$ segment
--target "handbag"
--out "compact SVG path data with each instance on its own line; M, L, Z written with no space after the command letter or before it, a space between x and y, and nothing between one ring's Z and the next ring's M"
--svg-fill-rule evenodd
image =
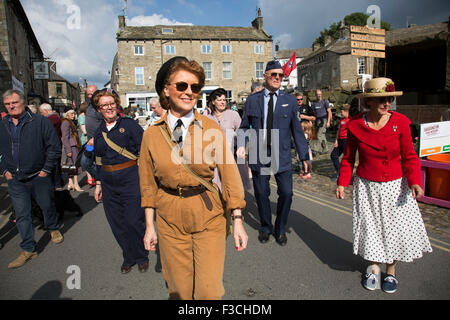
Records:
M223 207L225 211L226 219L226 224L227 236L232 233L231 212L227 207L225 202L220 192L214 186L214 185L196 173L187 165L184 162L179 155L179 146L172 141L166 129L161 125L159 128L165 140L170 148L176 148L176 152L174 152L177 158L177 160L190 175L195 178L198 182L204 186L218 198L222 203Z
M61 165L61 172L70 175L77 175L78 171L76 166L74 165L65 164Z

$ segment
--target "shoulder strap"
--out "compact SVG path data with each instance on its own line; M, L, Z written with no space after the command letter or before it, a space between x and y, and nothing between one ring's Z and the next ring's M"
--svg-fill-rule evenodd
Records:
M110 147L121 155L131 160L138 160L138 157L133 154L127 150L123 147L123 148L114 143L114 142L107 137L107 133L102 131L102 134L105 140L109 147Z
M177 149L175 153L178 161L184 168L187 172L210 191L216 195L220 198L221 198L219 193L217 189L208 181L195 173L189 166L184 163L183 159L180 158L179 153L179 146L173 143L167 131L168 130L165 130L164 126L160 125L159 128L164 138L169 146L169 147Z

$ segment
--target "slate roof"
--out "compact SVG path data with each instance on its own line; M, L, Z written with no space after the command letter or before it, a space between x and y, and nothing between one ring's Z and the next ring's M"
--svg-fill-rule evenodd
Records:
M272 36L268 34L265 30L258 30L252 27L234 27L212 26L170 25L172 26L162 25L155 26L126 26L117 32L117 40L157 40L161 39L166 40L170 39L175 40L229 40L252 41L272 41ZM173 29L173 33L162 33L162 28L169 28Z
M312 48L300 48L298 49L293 49L283 50L279 50L276 54L277 58L280 59L289 59L293 54L295 50L296 53L296 57L299 58L303 58L311 54L312 52Z
M448 40L449 30L448 22L442 22L440 23L432 24L420 26L411 26L408 28L395 29L387 32L386 35L386 44L391 47L396 46L401 46L411 44L418 43L429 40L433 40L437 39L444 40Z

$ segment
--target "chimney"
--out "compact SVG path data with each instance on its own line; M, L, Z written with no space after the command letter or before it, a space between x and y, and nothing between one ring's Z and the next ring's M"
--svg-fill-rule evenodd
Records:
M126 25L125 20L125 16L119 16L119 29L125 28Z
M261 10L259 7L258 12L258 17L256 18L252 21L252 25L255 29L260 30L264 29L263 28L263 19L261 14Z
M317 42L314 42L312 46L312 50L313 52L316 51L321 48L321 44Z
M350 31L349 27L344 25L344 26L340 28L339 32L340 34L340 38L342 39L346 39L350 38Z

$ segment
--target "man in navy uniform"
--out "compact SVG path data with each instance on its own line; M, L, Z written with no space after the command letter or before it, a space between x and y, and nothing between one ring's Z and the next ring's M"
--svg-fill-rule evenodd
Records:
M281 84L284 74L279 61L271 61L267 63L264 76L265 82L265 89L249 96L246 101L244 113L239 132L237 154L239 158L245 158L245 151L243 135L248 137L247 130L254 130L257 140L249 144L249 165L252 171L252 178L261 226L258 239L262 243L267 243L272 232L278 244L285 246L287 241L286 234L286 225L291 206L293 193L291 143L291 136L293 137L296 150L304 164L306 173L311 170L308 147L297 113L298 109L296 98L280 90ZM270 188L269 181L273 172L277 183L278 198L275 225L273 227L270 206ZM252 160L252 155L256 155L256 161Z

